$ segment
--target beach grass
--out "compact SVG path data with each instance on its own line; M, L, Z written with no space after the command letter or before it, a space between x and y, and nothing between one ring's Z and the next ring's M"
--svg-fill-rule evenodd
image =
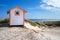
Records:
M25 19L25 22L27 22L31 24L33 26L37 26L37 24L36 23Z
M25 22L27 22L31 24L33 26L60 26L60 21L52 21L40 22L33 22L29 20L25 19ZM0 24L4 23L8 23L9 21L9 19L7 19L1 20L0 18Z

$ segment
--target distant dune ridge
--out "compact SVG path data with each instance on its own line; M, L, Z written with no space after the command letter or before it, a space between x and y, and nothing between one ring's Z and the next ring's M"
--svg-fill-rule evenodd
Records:
M60 27L60 21L52 21L40 22L33 22L29 20L26 19L25 21L25 25L24 26L29 29L35 30L36 31L40 31L46 28L58 27Z
M24 27L25 27L32 30L37 31L41 31L41 30L46 28L47 27L51 28L52 27L60 26L60 21L53 21L41 22L33 22L29 20L25 19ZM4 25L1 23L6 23L4 24L9 23L9 19L8 18L6 19L2 19L0 20L0 24ZM7 25L6 24L6 26L7 26Z

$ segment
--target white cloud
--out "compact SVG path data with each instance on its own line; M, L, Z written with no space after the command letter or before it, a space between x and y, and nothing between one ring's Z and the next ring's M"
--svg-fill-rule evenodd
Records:
M33 10L40 9L40 7L39 6L27 8L29 10Z
M51 10L53 8L47 5L43 4L39 6L44 9Z
M42 4L40 6L41 8L49 10L60 10L60 0L42 0Z
M59 7L60 9L60 0L42 0L44 4L45 3L48 5L52 5L54 7Z

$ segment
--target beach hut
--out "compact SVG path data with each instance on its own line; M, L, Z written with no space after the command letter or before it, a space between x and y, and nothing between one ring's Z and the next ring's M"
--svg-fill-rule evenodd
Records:
M9 14L9 24L10 26L19 25L24 25L24 19L26 11L21 8L18 6L15 7L10 9L6 12Z

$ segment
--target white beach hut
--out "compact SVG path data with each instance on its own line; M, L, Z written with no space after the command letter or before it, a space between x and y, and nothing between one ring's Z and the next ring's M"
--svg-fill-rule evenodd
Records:
M21 8L17 6L15 7L10 9L6 12L9 14L9 24L12 25L24 25L24 19L26 11Z

